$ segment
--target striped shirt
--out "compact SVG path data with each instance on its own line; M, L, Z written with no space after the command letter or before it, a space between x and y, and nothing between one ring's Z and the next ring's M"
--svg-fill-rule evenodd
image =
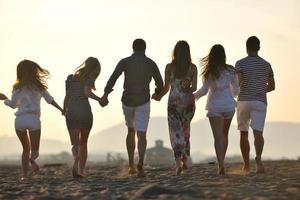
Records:
M262 58L258 56L248 56L236 62L235 67L237 71L241 76L241 80L242 80L240 87L240 92L238 97L238 101L261 101L267 104L267 99L266 95L267 91L267 86L268 80L274 76L273 71L270 64Z

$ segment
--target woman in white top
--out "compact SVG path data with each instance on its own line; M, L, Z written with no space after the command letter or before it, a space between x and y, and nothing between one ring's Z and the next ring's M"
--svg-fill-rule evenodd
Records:
M51 104L62 112L62 108L56 103L51 95L47 91L47 84L45 78L49 75L48 71L42 68L36 63L32 61L28 60L23 60L18 64L17 69L17 80L13 87L13 90L11 100L10 100L4 95L0 93L0 100L5 100L4 104L14 109L16 108L18 109L15 115L15 129L18 137L21 143L23 148L22 161L22 170L23 172L22 179L26 178L30 162L34 172L39 171L39 166L35 161L39 155L39 149L41 129L40 114L40 101L42 96L47 102L47 103ZM27 132L27 131L29 131L29 138Z
M224 164L224 160L227 149L228 143L228 133L230 126L232 118L235 112L236 101L233 99L239 94L239 87L238 78L234 68L230 65L226 65L226 58L225 51L222 45L217 44L213 46L207 56L200 60L203 67L202 72L203 82L203 86L198 91L194 93L195 98L198 99L208 93L207 104L206 103L207 116L209 119L211 127L214 137L214 144L219 167L218 172L219 175L225 174Z

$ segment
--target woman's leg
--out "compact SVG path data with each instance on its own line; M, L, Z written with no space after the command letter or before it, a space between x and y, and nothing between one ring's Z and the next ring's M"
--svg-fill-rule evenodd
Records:
M72 154L74 159L73 170L73 175L74 177L78 175L78 170L79 154L79 139L80 129L72 129L74 130L69 130L69 133L72 146Z
M224 158L225 160L226 151L227 153L228 143L228 136L231 123L232 119L232 116L231 118L223 119L223 131L224 147Z
M30 141L28 137L27 131L22 131L16 130L16 133L21 143L23 148L22 159L22 178L26 178L27 176L29 166L30 150Z
M186 122L183 126L184 137L185 145L185 152L182 156L182 164L183 170L189 169L188 168L188 164L187 166L188 158L189 154L190 156L190 121Z
M41 130L39 129L40 130L30 131L29 133L30 139L31 151L30 162L34 172L37 172L39 170L39 166L38 165L35 161L38 157L39 156L39 152L40 140Z
M79 145L80 143L79 152L79 173L80 175L84 175L84 171L87 159L87 144L90 131L90 129L81 129L80 134L80 140Z
M209 119L210 123L214 138L214 144L217 158L219 166L219 174L223 172L224 170L224 160L223 156L224 154L224 145L222 129L222 118L220 117L209 117Z

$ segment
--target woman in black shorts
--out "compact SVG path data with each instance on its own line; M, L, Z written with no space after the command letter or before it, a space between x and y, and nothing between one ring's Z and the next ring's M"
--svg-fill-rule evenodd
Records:
M99 75L101 70L101 66L97 58L90 57L79 67L74 74L69 75L66 81L66 95L64 101L64 112L66 119L67 126L70 136L72 147L72 153L74 157L73 173L73 177L80 178L84 177L84 170L87 158L87 142L90 131L92 127L93 121L93 116L89 102L88 98L91 98L99 102L102 107L109 102L105 102L99 97L92 92L92 90L96 90L95 85L95 81Z

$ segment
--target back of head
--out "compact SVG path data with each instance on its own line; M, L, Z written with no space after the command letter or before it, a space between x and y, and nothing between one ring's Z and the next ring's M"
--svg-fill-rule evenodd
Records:
M210 76L212 80L218 79L222 70L224 70L226 67L226 57L225 50L223 46L219 44L215 44L211 49L208 55L205 57L201 59L201 65L203 66L202 71L203 78L206 79Z
M36 63L32 61L28 60L22 60L17 66L17 79L13 87L13 91L14 90L18 89L24 86L30 86L28 87L36 86L38 89L43 90L47 89L47 84L45 79L50 75L48 71L47 70L42 68Z
M74 76L77 79L81 81L86 81L84 80L91 79L96 80L99 75L101 71L101 67L100 63L97 58L93 57L88 57L77 69ZM92 88L95 89L95 88L96 87Z
M174 76L177 78L182 78L186 76L190 68L192 60L191 62L191 60L190 49L189 44L185 41L182 40L177 42L174 48L172 58L172 62L171 62L175 69L174 70Z
M256 36L252 36L248 38L246 42L247 51L256 52L258 52L260 48L260 41Z
M139 39L135 39L132 45L133 51L136 52L145 52L146 48L146 43L143 39L137 38Z

